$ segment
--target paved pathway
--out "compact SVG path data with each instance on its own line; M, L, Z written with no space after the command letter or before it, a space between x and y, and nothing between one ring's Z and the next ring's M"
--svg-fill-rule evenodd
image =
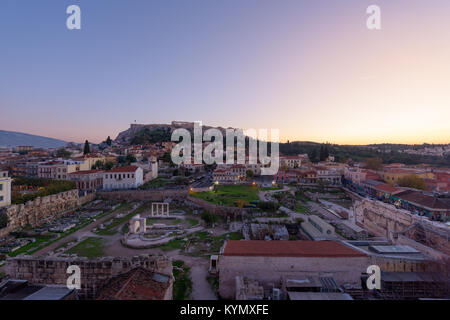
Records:
M260 201L269 201L269 199L266 199L266 196L269 196L273 194L281 192L285 192L291 190L291 188L287 186L284 186L282 189L276 190L260 191L259 193L259 197Z
M196 264L191 267L191 278L193 286L192 294L191 295L191 299L196 300L217 300L217 298L211 288L211 287L206 278L208 274L208 269L209 265L207 261L206 263L199 264L201 263Z

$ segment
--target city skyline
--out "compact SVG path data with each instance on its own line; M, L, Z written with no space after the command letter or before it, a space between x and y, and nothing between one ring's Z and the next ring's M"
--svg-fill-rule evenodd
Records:
M382 30L371 31L366 28L366 9L373 1L344 1L337 3L285 1L281 4L272 1L220 2L197 1L193 3L136 1L131 4L125 1L76 1L82 11L82 30L68 31L65 25L66 9L74 1L40 1L35 3L19 0L0 3L0 37L9 45L0 51L0 60L4 62L0 79L1 129L78 142L87 140L98 143L110 136L114 138L132 123L169 123L173 120L202 121L205 125L244 128L279 128L281 140L325 142L344 144L400 143L413 144L450 142L449 117L450 85L447 79L450 69L449 21L443 9L450 8L449 2L437 0L425 4L421 1L376 1L382 12Z

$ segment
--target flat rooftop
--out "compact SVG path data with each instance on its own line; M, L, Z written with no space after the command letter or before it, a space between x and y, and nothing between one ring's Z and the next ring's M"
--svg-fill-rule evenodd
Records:
M337 258L342 257L366 257L367 255L348 246L338 241L276 241L254 240L229 240L226 244L223 255L226 256L234 256L283 257L333 257Z
M368 247L370 248L368 249L372 250L377 253L384 254L419 254L421 253L417 250L409 246L405 245L373 245Z
M353 300L353 299L349 294L341 293L336 293L316 292L288 292L289 301L290 300Z

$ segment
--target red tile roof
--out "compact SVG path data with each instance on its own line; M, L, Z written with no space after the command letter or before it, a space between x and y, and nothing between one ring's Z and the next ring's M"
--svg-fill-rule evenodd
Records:
M101 170L86 170L82 171L78 171L70 173L69 174L73 175L78 174L82 175L84 174L88 174L97 173L104 172Z
M381 191L392 194L403 191L403 189L393 187L388 184L381 184L374 187L374 188Z
M114 172L121 172L119 173L126 172L134 172L140 167L134 166L126 166L122 167L118 167L107 171L105 171L109 173Z
M249 256L272 257L364 257L366 255L339 242L335 241L275 241L253 240L245 240L240 241L236 240L231 240L227 242L223 256Z
M111 279L101 290L96 300L164 300L166 293L170 286L170 276L160 274L140 267L139 267L124 274L122 274Z
M450 206L439 198L427 195L417 191L411 190L406 190L396 195L396 196L401 199L425 208L443 210L450 210Z

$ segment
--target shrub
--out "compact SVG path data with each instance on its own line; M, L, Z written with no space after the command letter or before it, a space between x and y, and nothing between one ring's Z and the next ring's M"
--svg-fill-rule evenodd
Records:
M7 213L1 212L0 213L0 229L5 228L7 226L8 222L8 218L6 214Z
M201 214L202 221L203 219L207 225L212 225L214 223L218 222L218 220L217 216L213 214L208 212L205 212Z
M279 208L279 204L277 202L269 201L263 201L265 202L260 202L258 205L260 209L266 210L275 211Z

